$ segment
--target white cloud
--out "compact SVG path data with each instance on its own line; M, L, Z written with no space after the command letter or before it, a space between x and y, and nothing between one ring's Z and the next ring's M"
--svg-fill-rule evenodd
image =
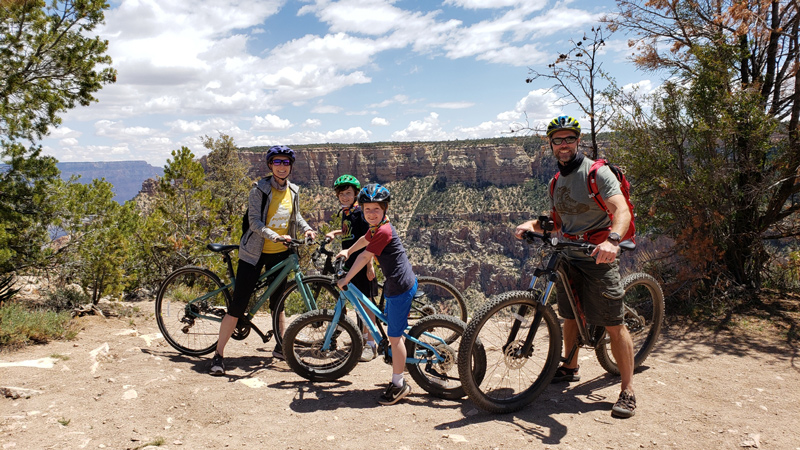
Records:
M59 144L66 147L70 147L77 146L79 142L77 139L73 138L64 138L59 141Z
M319 2L315 5L308 5L301 8L298 14L315 13L320 20L329 24L332 31L337 32L351 32L377 36L382 35L396 28L413 14L407 12L393 6L388 2L380 0L344 0L336 2Z
M329 105L318 105L312 108L311 112L317 114L337 114L341 112L343 108L337 106Z
M470 108L476 104L473 102L469 102L464 101L460 102L450 102L436 103L432 103L428 105L433 108L450 109L461 109Z
M364 130L360 127L354 127L347 129L340 129L329 132L313 132L297 133L289 135L285 140L294 144L329 143L346 143L369 142L371 138L371 132Z
M81 137L82 133L65 126L56 128L50 127L48 131L48 136L55 139L64 138L76 138Z
M522 5L530 2L530 0L445 0L444 4L456 6L468 9L491 9Z
M158 131L152 128L139 126L127 127L121 122L115 122L108 120L100 120L95 123L95 135L100 136L109 137L120 140L150 136L158 133Z
M258 131L276 131L289 129L293 126L290 121L286 119L282 119L278 116L270 114L263 116L255 116L252 120L252 124L251 129Z
M190 134L194 136L208 135L212 136L222 132L235 138L245 133L232 121L224 118L213 118L201 121L188 121L181 119L164 124L170 127L169 132L175 134Z
M392 133L392 139L400 141L413 141L444 140L453 139L453 135L444 131L438 118L439 114L431 112L429 116L422 120L418 121L412 121L405 129Z
M389 125L389 121L387 119L379 117L374 117L370 123L374 126L387 126Z
M383 101L379 103L369 105L370 108L383 108L393 104L403 104L403 105L415 103L415 101L410 100L408 96L401 94L397 94L391 98Z
M308 128L317 128L321 125L321 121L317 119L308 119L303 123L303 127Z

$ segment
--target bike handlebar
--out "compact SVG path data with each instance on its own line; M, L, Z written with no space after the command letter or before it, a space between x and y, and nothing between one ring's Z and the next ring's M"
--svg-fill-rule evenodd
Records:
M585 242L569 241L565 241L561 240L557 237L552 235L548 230L543 233L538 233L530 231L526 231L521 235L528 243L533 244L538 240L542 241L546 244L557 249L572 248L584 249L587 253L591 253L597 246L597 245ZM632 241L627 240L619 243L620 252L634 249L635 245Z

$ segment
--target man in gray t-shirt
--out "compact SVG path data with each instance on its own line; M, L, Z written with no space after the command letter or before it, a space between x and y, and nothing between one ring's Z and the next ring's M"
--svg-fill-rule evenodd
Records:
M597 172L597 187L608 209L608 213L599 207L590 196L587 182L589 171L594 161L578 153L581 129L577 120L568 116L559 116L549 123L547 131L551 149L558 162L559 176L554 180L551 217L555 224L555 232L561 232L567 239L582 240L598 245L590 257L579 251L566 251L572 285L580 300L588 323L605 326L610 338L612 351L620 371L621 379L621 392L618 400L611 410L614 417L630 417L635 414L636 402L633 387L633 341L623 321L623 290L621 285L618 260L620 238L625 235L631 220L631 212L620 188L619 182L607 166L600 167ZM563 290L559 288L558 303L559 314L564 320L563 332L565 360L575 348L572 358L559 367L553 380L555 382L580 380L577 347L578 326ZM543 232L538 220L532 220L517 226L515 236L520 240L525 231Z

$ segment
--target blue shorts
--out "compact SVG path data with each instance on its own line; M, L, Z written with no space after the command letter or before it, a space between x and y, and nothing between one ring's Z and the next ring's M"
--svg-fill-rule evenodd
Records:
M409 290L402 294L390 297L386 296L386 306L384 312L387 318L387 335L390 337L401 337L408 326L408 319L413 299L417 291L418 285L416 279L414 284Z

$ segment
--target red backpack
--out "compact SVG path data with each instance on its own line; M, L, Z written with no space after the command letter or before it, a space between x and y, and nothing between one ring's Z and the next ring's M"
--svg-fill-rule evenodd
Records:
M632 240L635 244L635 221L634 206L630 200L630 184L621 168L605 159L597 159L592 165L589 171L587 179L589 194L601 209L607 213L613 221L613 215L609 212L604 200L600 194L596 184L597 172L600 167L607 165L620 183L620 188L631 213L631 220L627 231L621 240ZM561 173L557 171L550 183L549 190L551 199L553 198L555 183ZM605 240L608 230L596 230L606 232L603 238ZM591 235L593 231L586 234Z

